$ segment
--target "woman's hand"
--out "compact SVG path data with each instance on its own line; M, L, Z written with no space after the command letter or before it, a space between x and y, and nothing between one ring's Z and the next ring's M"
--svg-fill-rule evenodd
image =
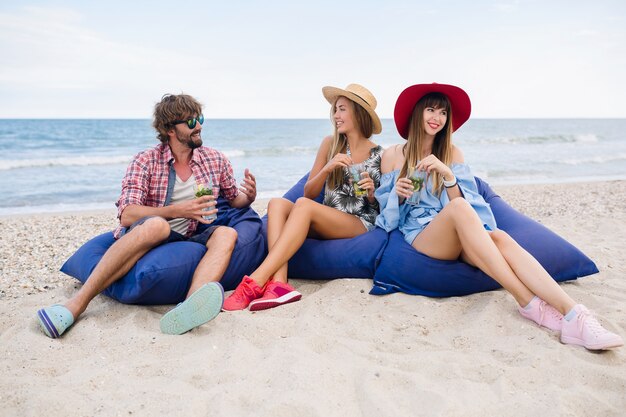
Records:
M413 185L412 181L408 178L404 177L405 178L399 178L396 183L396 192L400 199L400 203L402 203L403 199L412 197L413 191Z
M416 168L418 170L425 171L429 174L434 172L438 173L446 180L451 180L455 177L451 169L441 161L435 156L435 155L431 154L426 157L422 159L419 163Z
M373 179L370 177L368 172L364 170L361 174L361 179L358 183L358 186L362 189L367 191L367 196L369 201L372 202L374 198L375 186Z
M323 169L328 175L337 168L342 167L347 167L353 163L352 158L346 154L338 153L331 160L327 162Z

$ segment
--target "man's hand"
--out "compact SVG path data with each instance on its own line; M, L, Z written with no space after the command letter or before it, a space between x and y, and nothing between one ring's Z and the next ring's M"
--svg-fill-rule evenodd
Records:
M204 224L210 224L212 221L204 219L203 216L207 216L214 213L217 213L215 196L211 195L207 195L184 201L171 206L177 210L176 218L183 218L192 219Z
M240 186L240 190L247 198L250 203L254 202L256 198L257 193L256 188L256 180L254 175L246 168L244 174L244 178Z
M179 203L161 207L152 207L136 205L130 205L125 208L122 214L120 221L121 225L128 228L134 222L146 216L157 216L162 217L167 220L178 218L184 218L196 220L204 224L208 224L212 222L202 217L213 213L217 213L215 196L211 195L204 196L184 201ZM203 210L208 209L208 211Z

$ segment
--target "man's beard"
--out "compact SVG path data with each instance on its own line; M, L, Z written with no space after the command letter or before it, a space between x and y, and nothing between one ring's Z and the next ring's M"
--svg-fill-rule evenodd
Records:
M193 133L185 137L182 137L177 134L177 138L180 143L183 144L187 145L190 149L194 149L199 147L202 146L202 140L200 136L199 139L196 143L191 136L197 132L193 132Z

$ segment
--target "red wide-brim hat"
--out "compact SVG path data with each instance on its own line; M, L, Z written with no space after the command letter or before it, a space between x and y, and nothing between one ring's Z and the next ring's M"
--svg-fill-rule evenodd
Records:
M401 93L396 102L394 113L394 118L397 129L400 135L407 140L408 136L409 126L410 119L416 104L421 98L430 93L440 93L446 95L450 101L452 117L452 127L453 131L457 131L469 118L471 113L471 102L467 93L459 87L445 84L432 83L430 84L419 84L408 87Z

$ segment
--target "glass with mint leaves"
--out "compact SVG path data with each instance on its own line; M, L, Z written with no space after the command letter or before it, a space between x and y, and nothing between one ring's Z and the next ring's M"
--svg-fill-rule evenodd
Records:
M210 184L206 187L202 184L198 183L196 187L195 196L197 198L208 195L213 195L213 193L212 184ZM209 220L211 221L216 219L217 217L217 213L213 213L208 215L203 216L204 219ZM211 207L203 209L205 211L213 210L216 207Z
M409 170L408 177L411 181L413 185L413 193L409 199L406 200L407 204L414 205L418 205L420 201L420 197L421 191L426 181L427 174L426 171L419 171L414 167Z
M354 190L355 197L361 197L367 195L367 190L363 189L359 187L358 183L362 178L362 173L366 171L365 163L355 163L357 164L349 165L348 169L352 182Z

